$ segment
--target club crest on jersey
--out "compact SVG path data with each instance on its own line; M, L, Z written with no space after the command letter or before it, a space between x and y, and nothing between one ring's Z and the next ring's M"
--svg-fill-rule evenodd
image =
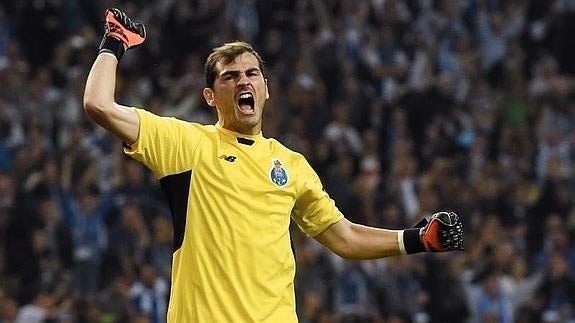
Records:
M279 159L274 159L272 163L272 167L270 171L270 177L272 181L273 182L277 185L279 186L283 186L287 184L288 180L288 176L287 172Z

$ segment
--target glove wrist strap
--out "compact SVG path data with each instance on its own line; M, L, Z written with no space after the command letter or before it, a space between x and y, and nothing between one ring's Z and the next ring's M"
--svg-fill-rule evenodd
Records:
M117 60L119 61L125 52L126 51L124 43L116 38L111 36L104 36L101 43L99 47L99 53L108 52L106 53L111 53L116 56Z
M411 254L415 253L424 252L425 250L424 246L421 241L420 234L420 228L415 228L411 229L405 229L403 232L403 245L405 249L406 254Z

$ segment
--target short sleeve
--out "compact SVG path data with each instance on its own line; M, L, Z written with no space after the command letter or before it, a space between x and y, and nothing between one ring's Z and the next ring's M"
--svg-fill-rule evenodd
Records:
M136 109L140 119L138 140L130 146L124 146L124 152L131 157L141 162L155 173L156 177L160 178L170 174L178 173L193 168L193 162L197 147L203 136L200 125L180 120L175 118L159 116L142 109Z
M319 177L305 159L301 157L302 160L298 169L297 180L298 189L296 201L292 213L292 217L302 231L312 237L321 233L334 224L340 221L344 216L335 205L335 203L324 190Z

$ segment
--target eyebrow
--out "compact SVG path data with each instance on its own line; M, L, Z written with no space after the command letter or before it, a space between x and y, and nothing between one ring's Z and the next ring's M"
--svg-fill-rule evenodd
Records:
M238 70L225 70L218 76L223 77L229 75L236 76L241 72ZM261 73L260 69L257 67L251 67L253 68L249 68L244 72L247 74L252 72L257 71Z

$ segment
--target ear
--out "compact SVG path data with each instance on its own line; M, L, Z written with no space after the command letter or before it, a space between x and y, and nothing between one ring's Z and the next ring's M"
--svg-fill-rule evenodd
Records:
M205 100L209 106L214 107L215 105L214 91L210 88L206 88L208 87L204 88L202 92Z
M269 92L268 83L268 79L263 79L265 80L266 94L266 100L269 99L270 96Z

